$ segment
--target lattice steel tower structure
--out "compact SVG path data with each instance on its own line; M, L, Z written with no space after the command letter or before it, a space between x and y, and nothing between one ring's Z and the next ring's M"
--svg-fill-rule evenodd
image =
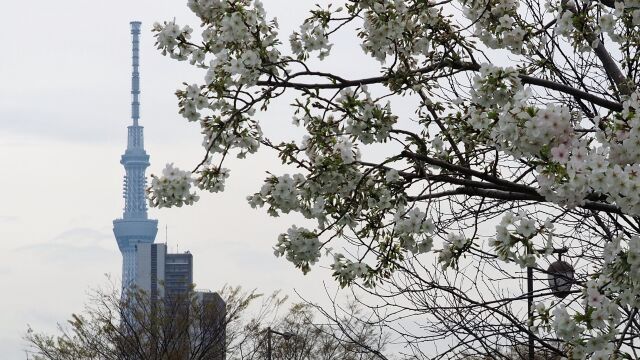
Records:
M139 40L141 23L137 21L131 22L132 46L132 87L131 91L132 97L131 107L132 125L128 126L128 138L126 152L122 155L120 163L124 166L126 173L124 177L123 192L125 203L123 217L113 221L113 231L123 258L122 275L122 282L123 290L134 284L137 266L136 261L136 245L140 243L153 243L157 232L157 221L148 218L145 194L146 182L145 172L149 164L149 156L144 149L143 134L143 127L139 125L140 106L139 97L140 93L139 78Z

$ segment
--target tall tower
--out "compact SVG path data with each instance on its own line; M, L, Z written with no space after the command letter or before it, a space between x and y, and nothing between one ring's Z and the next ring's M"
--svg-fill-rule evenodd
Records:
M123 257L122 278L123 289L129 287L135 283L137 265L136 258L136 245L142 243L146 244L153 243L157 232L157 221L148 218L145 194L146 182L145 172L149 164L149 155L144 151L143 132L143 127L139 125L139 96L140 92L139 83L139 39L141 23L134 20L131 24L132 44L132 101L131 105L132 125L128 126L128 138L126 152L122 155L120 163L124 166L126 173L124 177L123 192L125 203L123 217L113 221L113 229L118 245Z

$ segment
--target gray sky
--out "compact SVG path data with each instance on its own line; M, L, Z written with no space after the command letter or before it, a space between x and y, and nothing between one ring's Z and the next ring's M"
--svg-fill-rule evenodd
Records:
M150 172L158 173L168 161L190 170L202 155L200 132L177 114L177 102L173 93L183 81L199 81L203 76L190 66L161 56L154 48L150 28L153 22L176 18L178 23L196 27L199 23L186 7L186 1L128 1L0 1L4 25L0 38L4 53L0 62L0 219L0 358L9 360L25 358L23 337L28 324L38 330L54 331L56 322L64 322L72 313L81 311L88 289L107 283L104 273L120 279L121 257L112 233L112 220L122 214L123 200L121 196L123 169L118 161L126 146L126 127L130 121L130 42L129 21L138 20L143 22L141 45L141 123L145 128L146 149L151 156ZM199 288L217 289L226 283L269 292L280 288L291 294L294 288L314 299L322 298L322 280L332 283L329 270L317 268L305 277L284 260L274 257L272 248L279 233L299 219L293 217L269 218L263 210L252 210L243 198L259 189L267 167L276 163L273 154L263 153L245 161L232 163L232 174L224 194L204 194L197 206L179 209L150 211L151 217L159 219L160 229L156 241L164 241L167 225L169 249L190 250L195 257L194 278ZM283 41L305 15L303 9L313 6L311 2L264 0L267 12L280 20ZM269 112L266 133L278 131L278 122L291 123L286 101ZM360 63L330 62L326 65L352 76L369 70ZM334 51L356 51L357 47L348 44Z

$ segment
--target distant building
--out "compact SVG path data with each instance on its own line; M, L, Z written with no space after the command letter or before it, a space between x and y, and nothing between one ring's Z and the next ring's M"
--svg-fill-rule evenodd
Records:
M146 292L151 298L155 300L166 297L171 298L185 298L193 288L193 256L190 252L178 253L167 253L167 246L164 244L154 244L140 243L135 246L135 261L136 265L134 281L133 283L137 288Z
M226 338L226 303L217 292L203 291L196 291L197 300L202 309L199 321L203 323L203 328L211 329L211 331L202 335L210 337L203 342L211 344L212 350L210 360L226 360L225 344Z
M156 301L160 298L164 297L165 291L165 287L162 285L166 276L166 244L145 244L141 243L136 245L135 255L136 265L134 284L138 289L145 291L150 297L151 301Z
M187 252L183 253L166 254L165 262L165 271L164 286L167 296L171 298L185 296L193 288L193 257L191 253Z

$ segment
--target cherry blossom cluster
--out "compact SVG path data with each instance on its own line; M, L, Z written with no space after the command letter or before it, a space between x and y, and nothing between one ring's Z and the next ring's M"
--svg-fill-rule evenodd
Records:
M372 98L367 86L361 86L355 91L348 88L341 91L339 97L335 100L340 106L340 111L344 111L346 118L344 132L349 134L364 144L369 144L377 142L383 142L388 138L390 131L397 120L397 116L393 115L389 101L382 105Z
M208 96L201 93L202 87L195 84L187 86L186 90L176 92L179 98L180 113L190 121L198 121L204 134L203 147L210 153L221 153L229 149L235 149L239 150L238 158L243 158L249 153L254 153L259 149L262 132L260 125L250 117L256 112L251 108L247 109L244 113L233 108L231 104L224 98L215 98L210 101ZM203 115L204 110L209 112L208 116Z
M313 18L310 18L301 25L298 32L292 33L289 39L292 51L296 55L298 59L303 60L308 58L310 53L318 50L318 58L322 60L329 55L332 46L329 42L327 31L328 22Z
M362 262L358 261L355 262L351 260L346 258L343 254L338 253L334 255L334 261L331 265L331 269L333 272L335 277L341 280L341 283L345 285L359 278L364 278L369 275L371 270L368 265Z
M572 35L575 29L573 24L573 20L574 14L570 11L560 11L558 14L558 18L556 23L556 27L554 28L554 32L558 34L563 36L568 37Z
M443 243L443 248L439 251L437 260L443 270L450 268L457 269L459 259L468 249L473 240L463 235L465 234L448 233L447 236L446 242Z
M394 184L399 183L400 177L397 170L389 169L365 176L356 170L356 164L349 159L343 159L344 154L336 153L335 147L340 147L339 142L332 145L314 143L309 138L304 143L304 151L317 170L305 176L298 174L291 176L287 174L269 177L263 185L261 191L247 198L252 207L268 207L267 212L273 216L294 211L303 214L306 218L318 220L318 229L323 230L329 228L348 229L364 237L369 236L385 238L397 245L401 251L416 254L430 250L432 242L433 222L427 218L425 212L415 208L407 213L404 209L404 200L400 197L394 197L392 193ZM338 252L333 252L336 261L334 265L334 274L344 287L358 278L369 279L372 267L366 267L364 261L351 261ZM379 232L373 228L359 224L355 219L362 212L369 214L377 214L381 221L389 220L383 227L390 227L387 231ZM378 182L384 178L386 182ZM292 248L291 253L298 249Z
M573 360L580 360L585 359L590 355L589 359L609 359L615 349L615 331L611 331L620 321L620 311L618 305L607 298L601 291L602 281L589 281L586 286L584 296L584 312L569 311L563 304L557 304L552 312L553 316L552 327L558 337L566 342L570 347L569 358Z
M501 70L492 65L482 65L481 74L474 79L474 89L471 93L471 104L467 111L469 123L488 143L517 158L524 157L546 162L550 166L538 168L539 193L550 201L563 205L574 207L583 203L588 191L585 174L581 169L588 155L586 144L575 136L574 128L578 121L569 108L551 103L543 107L532 106L528 101L530 94L528 88L523 88L514 69Z
M186 119L193 122L198 121L201 117L201 110L210 107L210 102L207 96L200 94L201 87L196 84L188 85L184 92L179 93L182 97L182 104L180 112Z
M576 121L568 107L549 104L543 108L532 107L524 101L525 97L516 96L516 100L521 100L514 107L506 110L498 116L497 124L493 128L492 134L496 140L496 145L506 152L518 156L531 156L542 157L552 155L554 160L564 160L567 151L562 151L574 138L573 125Z
M301 174L274 176L266 179L260 191L246 198L252 207L261 207L268 205L268 213L273 216L279 216L280 213L299 212L307 218L317 220L319 228L324 229L327 223L327 218L331 218L342 226L354 224L349 215L344 212L349 210L343 203L345 198L351 196L354 190L360 185L362 191L370 190L369 205L391 208L391 195L386 188L375 188L368 182L361 183L362 175L353 166L353 162L346 161L342 158L352 156L352 152L341 151L332 147L327 150L333 153L317 153L319 147L307 143L306 150L311 161L322 170L317 173L306 176ZM333 198L333 205L327 200ZM340 147L336 143L334 147Z
M612 14L604 10L602 14L600 15L598 23L598 27L601 32L607 34L612 40L620 42L623 38L616 33L616 17Z
M274 216L278 216L277 210L286 213L300 209L300 203L298 199L300 193L297 187L302 186L305 182L305 177L301 174L297 174L292 177L288 173L279 177L273 177L266 180L262 187L260 192L248 197L249 204L253 207L262 207L267 202L270 206L269 213Z
M202 170L198 173L198 177L196 181L198 188L212 192L219 192L224 191L225 180L229 177L229 169L213 166L211 167L207 167Z
M603 121L607 125L605 132L600 134L604 145L609 147L609 155L610 161L621 166L629 164L635 164L640 163L640 94L634 91L623 103L623 110L609 121Z
M245 106L239 109L233 103L239 100L225 88L242 86L255 83L263 70L277 73L278 69L268 64L277 62L281 54L276 48L277 26L276 22L267 23L262 5L259 1L239 0L232 1L206 0L190 0L188 6L203 21L203 30L201 34L201 46L190 40L193 30L187 26L180 28L175 22L155 23L153 29L156 33L157 45L163 53L179 60L189 59L191 63L207 69L204 85L193 84L178 92L180 113L190 121L199 121L204 136L203 145L208 154L222 153L232 149L238 150L238 157L243 158L249 153L254 153L259 147L262 134L259 124L250 118L255 111L251 104L244 101ZM201 188L216 192L224 189L224 179L228 176L228 172L210 164L212 158L208 157L201 167L196 180L184 183L187 188L195 182ZM151 193L163 191L152 184ZM161 185L165 182L162 177L155 183ZM213 57L207 64L206 55ZM157 198L164 198L161 194Z
M515 0L486 0L482 1L462 1L465 6L464 15L475 24L475 35L486 45L491 48L506 48L514 53L519 54L523 51L524 38L527 32L518 21L519 17L517 13L519 2Z
M484 62L480 67L479 72L473 77L473 85L470 92L470 101L477 106L484 108L490 108L498 106L503 106L512 101L515 94L522 89L522 85L516 69L510 67L504 68L492 65Z
M529 215L523 212L516 214L509 212L502 217L500 223L496 227L496 236L488 244L494 248L499 258L504 261L513 261L521 267L531 267L535 266L540 249L534 248L534 237L541 235L545 236L545 241L544 252L549 255L553 250L553 234L554 226L552 222L548 220L539 227L535 220Z
M595 140L590 142L573 138L550 149L552 159L557 164L538 169L539 192L551 201L568 206L576 206L582 204L589 193L603 194L624 211L631 214L640 214L640 175L640 121L637 114L640 107L637 93L633 93L623 104L625 110L611 119L596 119L602 125L599 129Z
M397 53L404 57L409 58L415 55L427 55L432 48L433 34L434 28L443 23L444 20L438 8L429 2L424 2L411 7L402 1L382 0L384 1L358 1L359 10L364 12L363 17L364 22L362 28L358 35L362 40L362 49L374 58L382 63L389 55Z
M433 240L432 235L435 229L432 219L427 218L427 214L416 207L405 213L404 207L400 207L397 211L395 217L395 232L399 240L401 247L412 253L418 254L430 251L433 245Z
M601 11L600 6L595 2L586 6L579 11L572 3L568 2L556 1L558 2L548 2L546 5L548 13L555 13L555 18L554 34L560 35L568 40L573 48L581 52L587 52L597 47L600 41L597 37L601 29L595 20L595 13ZM607 21L607 12L605 9L605 26Z
M578 11L574 8L563 6L563 2L548 3L549 10L556 12L557 21L554 32L571 40L573 46L580 51L589 51L596 48L601 41L597 36L605 34L613 41L620 44L636 42L638 31L634 27L640 25L640 8L636 2L618 1L613 3L613 9L604 6L599 2L589 3Z
M489 64L482 64L479 75L474 78L474 87L471 93L471 105L468 109L469 122L472 127L485 135L487 141L498 147L503 151L516 157L531 156L542 158L548 158L552 154L562 156L555 156L556 160L562 160L568 155L567 151L563 151L574 139L573 127L576 121L571 112L567 107L550 104L543 108L533 106L528 103L530 93L527 88L523 88L516 70L512 68L503 69Z
M201 36L202 45L197 45L190 41L192 29L188 27L181 28L173 22L158 23L154 24L158 48L162 50L163 54L168 54L174 58L181 60L189 59L191 63L209 69L206 78L207 84L218 84L221 88L230 83L238 85L254 84L265 67L270 71L277 72L277 68L269 64L277 63L281 53L275 48L277 36L277 25L274 21L267 23L263 6L260 1L240 0L228 1L190 0L188 6L202 20L204 27ZM206 58L207 53L214 56L207 65Z
M502 71L493 66L483 65L481 75L474 79L475 86L471 93L471 105L467 111L472 128L483 133L487 142L516 157L527 157L543 161L547 164L537 168L538 192L548 200L564 206L574 207L583 204L589 193L599 193L607 196L625 211L634 214L640 214L640 172L640 122L638 93L633 93L623 104L624 109L617 118L607 120L595 118L604 125L599 131L597 142L577 137L574 130L582 119L580 113L572 112L568 107L549 104L544 107L531 106L528 101L530 95L526 88L522 88L512 69Z
M291 262L305 273L309 271L311 266L320 258L320 250L321 244L317 236L310 230L300 227L294 225L278 237L278 242L274 249L275 256L286 256L286 259Z
M167 164L160 177L152 175L151 189L149 199L150 206L161 207L159 208L175 206L190 205L197 201L199 197L194 193L190 191L193 180L190 172L183 171L176 168L171 164Z
M184 46L178 40L179 36L187 41L191 36L193 30L190 26L186 25L182 28L174 22L165 22L163 26L158 23L154 23L154 30L157 31L156 39L158 48L163 50L164 55L170 53L174 58L179 59L183 57L189 51L188 47ZM178 48L176 52L176 47Z
M618 236L607 243L603 251L603 258L608 265L602 269L598 279L599 282L606 285L599 288L605 295L610 296L617 294L619 305L625 307L638 307L640 304L640 236L634 236L626 238Z
M466 114L468 119L468 123L474 130L479 131L481 136L489 141L493 141L493 136L492 132L499 118L500 113L506 109L512 108L514 104L520 102L522 97L526 96L516 70L512 68L502 68L485 63L480 66L480 72L473 77L473 86L470 92L470 104L467 109ZM433 144L438 151L442 144Z

